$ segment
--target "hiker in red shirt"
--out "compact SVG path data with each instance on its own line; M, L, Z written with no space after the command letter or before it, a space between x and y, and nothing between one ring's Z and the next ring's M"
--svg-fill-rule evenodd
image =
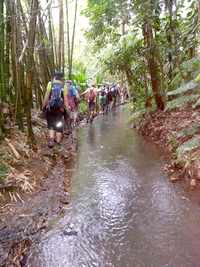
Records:
M92 122L94 118L95 109L96 103L96 90L94 84L93 86L87 89L82 95L85 95L85 98L87 102L88 108L88 116L87 121L88 123L90 119L90 122Z

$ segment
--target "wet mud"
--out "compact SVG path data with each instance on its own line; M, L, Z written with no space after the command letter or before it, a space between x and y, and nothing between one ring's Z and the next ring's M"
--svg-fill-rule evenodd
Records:
M0 219L0 266L8 267L15 266L24 266L27 252L31 244L35 243L40 236L50 229L53 224L60 218L63 216L66 207L70 201L70 196L71 178L74 166L74 159L76 155L77 143L75 135L65 138L62 148L50 150L45 147L43 151L43 157L47 157L50 162L50 170L48 174L44 175L44 170L40 170L45 167L41 160L36 160L32 162L32 169L36 172L42 175L43 174L37 182L37 187L32 194L26 195L22 195L22 201L11 202L1 208Z

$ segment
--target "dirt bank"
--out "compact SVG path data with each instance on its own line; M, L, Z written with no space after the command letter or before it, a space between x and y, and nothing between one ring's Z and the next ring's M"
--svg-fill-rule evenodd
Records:
M200 109L194 109L189 105L182 109L178 109L166 112L157 112L145 114L136 127L140 133L154 142L164 149L167 155L170 160L170 163L166 165L165 170L169 172L171 181L176 181L182 179L186 180L193 188L197 185L200 178Z
M77 144L75 135L65 136L62 148L55 147L52 151L46 147L46 135L45 124L42 120L35 123L34 129L36 133L37 143L37 148L34 152L28 148L25 143L25 135L16 131L10 135L6 146L5 141L0 147L1 155L3 155L3 159L2 163L7 167L8 172L0 184L1 195L0 216L0 266L23 266L26 260L26 251L31 244L36 241L43 231L47 231L53 222L63 214L65 207L70 202L70 180L73 170Z

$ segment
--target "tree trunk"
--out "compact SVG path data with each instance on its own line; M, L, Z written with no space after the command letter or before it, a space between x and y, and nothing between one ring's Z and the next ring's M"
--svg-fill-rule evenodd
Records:
M132 78L133 74L130 68L129 70L126 66L125 72L127 79L127 81L130 89L131 88L133 87L133 82Z
M54 44L53 48L54 52L54 62L55 68L58 68L58 54L57 49L58 51L57 46L56 37L54 25L52 22L52 30L53 44ZM51 14L51 20L53 23L53 19Z
M68 63L68 76L70 80L72 75L71 62L71 54L70 39L69 24L69 11L68 0L66 0L66 15L67 31L67 47Z
M77 17L78 1L79 0L76 0L75 5L75 10L74 19L73 30L72 39L71 50L71 54L70 65L71 71L72 73L73 65L73 57L74 49L75 35L76 27Z
M60 9L59 20L59 40L58 57L58 62L59 70L64 70L63 54L64 42L64 25L63 8L63 0L59 0Z
M10 50L11 32L11 26L10 11L8 7L8 0L6 3L6 42L5 47L6 45L5 52L5 77L6 89L8 100L9 102L13 102L12 96L12 92L9 85L10 72L9 68L10 60Z
M51 78L51 75L54 69L52 69L52 59L50 59L51 53L51 47L50 49L48 45L49 43L48 36L45 27L44 22L42 18L40 12L39 14L39 24L37 28L37 39L38 45L40 48L38 51L39 60L40 62L39 66L41 77L43 87L46 87L46 85ZM49 54L48 52L50 52L50 56ZM43 41L46 40L46 42Z
M5 64L4 60L5 50L5 30L4 13L4 0L1 0L0 3L0 100L2 101L6 101L6 94L5 77Z
M2 101L4 96L4 1L2 0L0 2L0 105ZM2 112L0 107L0 138L2 137L3 133L3 127L4 125Z
M164 102L162 95L162 90L161 85L162 87L161 74L161 69L159 64L159 60L157 58L159 54L156 45L156 43L153 36L153 32L152 28L151 23L146 22L143 27L143 31L144 41L147 51L146 53L146 57L148 64L149 72L151 77L152 89L156 104L158 110L164 110L165 105Z
M53 33L52 24L51 10L51 6L49 4L48 13L48 34L49 42L51 49L51 56L50 54L51 60L51 75L53 71L54 71L55 67L55 62L54 47ZM47 1L48 3L48 0Z
M173 59L173 49L175 52L174 47L174 37L173 18L173 1L169 0L171 1L167 1L167 7L169 15L169 26L166 33L167 37L167 39L169 47L168 56L169 68L168 75L169 79L169 83L170 83L173 77L172 78L173 66L174 68Z
M18 63L18 59L22 49L21 41L22 42L21 30L20 15L19 10L17 10L17 5L12 1L8 1L8 7L11 12L11 26L12 24L11 31L11 52L12 74L13 84L15 91L15 120L20 130L24 131L23 121L23 117L24 111L23 113L22 98L22 90L24 90L23 77L24 70L22 69L23 65Z
M38 0L32 0L31 5L31 14L28 31L28 36L27 43L28 41L27 61L27 65L26 84L25 105L26 117L27 123L28 139L28 143L32 145L35 143L34 135L32 127L31 115L32 101L32 88L34 77L34 55L33 57L35 41L36 30L36 26L38 10Z

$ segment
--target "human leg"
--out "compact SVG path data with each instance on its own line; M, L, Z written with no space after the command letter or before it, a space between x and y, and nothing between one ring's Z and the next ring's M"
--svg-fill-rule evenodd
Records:
M53 129L50 129L49 132L49 138L48 143L48 147L51 148L54 146L55 132Z
M56 139L55 140L57 144L60 144L62 140L63 135L64 134L60 132L56 132Z
M55 142L58 144L60 144L62 140L64 128L65 121L65 117L63 112L58 112L55 117L54 119L54 123L55 137Z
M48 144L49 148L52 148L54 145L55 133L54 126L53 122L54 123L53 113L51 111L47 111L46 116L47 121L48 133Z
M72 132L72 127L71 122L70 111L65 111L64 116L65 128L69 134Z

